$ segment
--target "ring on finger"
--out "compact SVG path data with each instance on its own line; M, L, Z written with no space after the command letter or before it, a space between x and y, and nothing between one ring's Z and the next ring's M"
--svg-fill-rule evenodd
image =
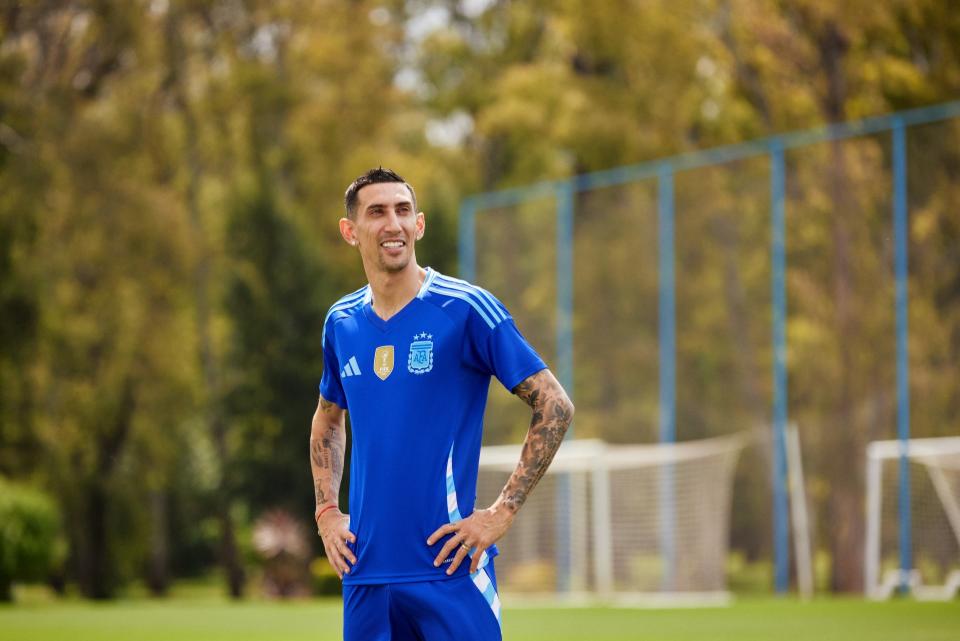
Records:
M471 547L464 542L461 542L460 547L461 548L468 552L470 551Z

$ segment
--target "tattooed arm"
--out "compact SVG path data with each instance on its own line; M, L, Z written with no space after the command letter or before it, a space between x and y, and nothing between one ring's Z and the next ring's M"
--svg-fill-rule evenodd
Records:
M483 551L502 537L510 527L516 514L551 463L573 418L574 406L553 374L545 369L527 378L514 389L513 393L530 405L532 412L531 423L524 442L519 463L494 504L485 510L475 510L471 516L459 522L442 526L431 535L427 542L430 546L445 535L453 533L435 559L434 565L438 566L456 549L455 555L446 574L452 574L467 554L467 547L476 550L472 557L470 572L476 571Z
M337 505L343 470L346 439L344 410L321 396L313 418L310 439L310 464L314 483L316 502L315 519L324 544L327 558L341 579L344 573L349 573L348 561L355 564L356 558L345 543L355 541L355 536L348 530L349 518L341 513Z
M561 385L549 370L544 370L524 380L512 392L526 402L533 410L531 423L522 448L520 461L501 493L495 505L502 504L510 513L515 515L548 468L560 446L573 417L574 407Z

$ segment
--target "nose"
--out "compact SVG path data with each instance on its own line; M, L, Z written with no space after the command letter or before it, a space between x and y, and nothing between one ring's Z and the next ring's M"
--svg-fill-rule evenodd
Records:
M386 216L385 227L387 231L402 231L399 217L395 209L391 208Z

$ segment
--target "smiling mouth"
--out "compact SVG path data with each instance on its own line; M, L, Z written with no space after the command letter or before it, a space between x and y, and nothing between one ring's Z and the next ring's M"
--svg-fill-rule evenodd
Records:
M386 240L381 242L379 246L389 249L398 249L406 246L405 241L397 239L392 240Z

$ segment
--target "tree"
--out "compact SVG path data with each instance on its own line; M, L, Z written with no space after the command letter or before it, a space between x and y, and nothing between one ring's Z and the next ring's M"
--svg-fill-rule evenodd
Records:
M327 305L335 297L306 249L302 236L278 209L268 192L239 197L229 219L226 244L231 264L225 307L232 321L229 362L232 375L225 401L227 416L242 445L236 455L234 493L247 501L255 512L279 506L301 515L309 514L313 491L309 475L304 472L304 423L316 401L322 354L317 328L322 327Z

